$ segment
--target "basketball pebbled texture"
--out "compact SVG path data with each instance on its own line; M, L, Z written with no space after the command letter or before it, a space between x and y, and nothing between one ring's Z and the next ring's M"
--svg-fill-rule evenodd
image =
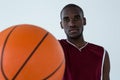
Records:
M62 80L63 74L64 74L65 62L63 51L59 43L53 35L44 29L40 27L34 25L28 24L18 24L20 25L15 25L8 28L2 31L1 30L0 37L0 80Z

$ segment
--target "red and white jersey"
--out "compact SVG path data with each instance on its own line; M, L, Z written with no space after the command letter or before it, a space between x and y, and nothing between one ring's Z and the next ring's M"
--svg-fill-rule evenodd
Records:
M63 80L102 80L102 76L103 64L105 55L105 51L103 47L90 43L86 43L86 45L79 49L74 45L68 41L66 40L62 40L64 39L60 40L59 41L63 48L65 56L66 64L65 72L64 75Z

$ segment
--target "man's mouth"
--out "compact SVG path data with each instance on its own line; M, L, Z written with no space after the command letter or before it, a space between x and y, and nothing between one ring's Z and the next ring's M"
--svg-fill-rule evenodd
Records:
M79 32L78 31L78 29L72 29L68 31L71 33Z

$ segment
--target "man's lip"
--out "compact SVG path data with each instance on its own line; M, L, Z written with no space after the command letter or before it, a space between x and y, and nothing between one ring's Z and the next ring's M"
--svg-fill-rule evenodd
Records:
M78 32L78 29L70 29L69 32Z

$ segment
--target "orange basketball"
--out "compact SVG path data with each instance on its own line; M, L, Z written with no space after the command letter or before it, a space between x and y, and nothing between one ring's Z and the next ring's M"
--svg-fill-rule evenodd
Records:
M42 28L34 25L28 24L18 24L20 25L15 25L8 28L2 31L1 30L0 37L0 80L62 80L63 75L64 73L65 61L63 52L62 48L59 43L57 39L50 33Z

